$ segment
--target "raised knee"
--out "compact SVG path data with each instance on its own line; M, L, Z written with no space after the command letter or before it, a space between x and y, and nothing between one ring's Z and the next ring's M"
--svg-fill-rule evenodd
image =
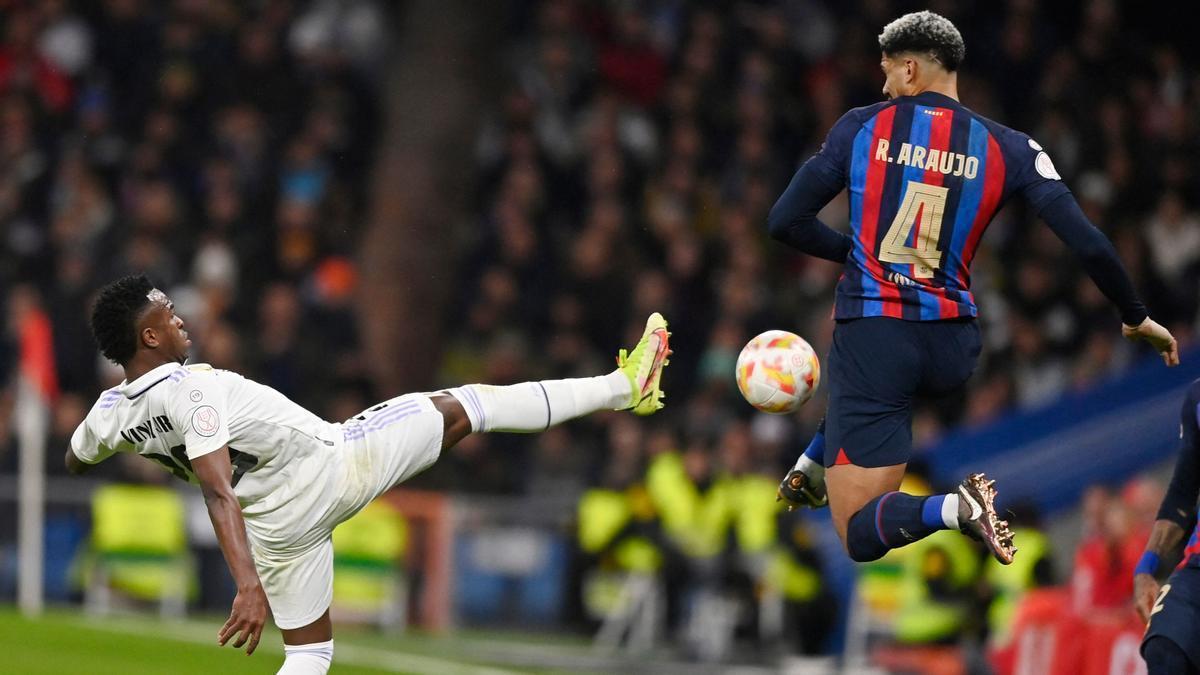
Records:
M469 426L469 419L463 406L456 397L446 392L439 392L428 396L434 406L443 416L446 421L447 426L465 421Z
M472 423L462 403L454 396L448 393L440 392L430 396L430 400L443 417L443 437L442 450L447 449L455 444L471 432L472 428Z

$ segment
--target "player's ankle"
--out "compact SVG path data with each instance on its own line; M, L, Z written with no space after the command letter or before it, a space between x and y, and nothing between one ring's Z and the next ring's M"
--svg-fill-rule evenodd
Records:
M820 463L815 461L806 454L802 454L795 464L793 468L802 472L813 481L819 481L823 480L825 473L825 467Z
M941 515L944 523L948 529L956 530L961 528L961 523L959 518L960 502L959 494L951 493L946 495L941 511Z
M636 382L631 378L622 369L617 369L604 376L605 381L609 386L613 399L621 403L612 407L615 409L623 409L632 406L635 402L636 386Z
M937 495L926 498L922 505L922 522L928 527L936 529L945 529L956 530L960 529L959 512L959 498L957 494L952 494Z

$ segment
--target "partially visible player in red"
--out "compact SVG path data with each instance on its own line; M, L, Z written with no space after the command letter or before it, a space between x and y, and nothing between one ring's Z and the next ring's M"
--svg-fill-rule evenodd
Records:
M1099 502L1088 506L1095 510L1093 530L1087 534L1076 550L1070 583L1072 611L1082 616L1108 611L1128 611L1133 571L1141 554L1141 548L1145 539L1135 540L1137 529L1128 506L1102 487L1089 492L1085 500Z
M823 430L780 485L780 497L794 505L822 505L827 495L836 529L852 559L867 562L941 529L958 529L982 541L1001 563L1010 563L1015 550L1010 529L995 513L993 484L978 473L966 478L954 493L925 498L898 491L912 451L912 399L919 394L943 395L958 390L972 374L981 346L975 301L970 288L970 265L983 233L998 210L1012 197L1021 197L1067 245L1102 292L1118 308L1126 337L1148 340L1170 366L1179 363L1176 342L1168 331L1150 319L1109 240L1088 221L1041 146L1028 136L979 115L959 102L956 71L967 53L961 34L947 18L927 11L905 15L885 26L879 38L886 101L849 111L832 127L821 149L800 168L768 217L771 236L805 253L845 264L836 292L833 342L826 362L829 399ZM838 233L817 220L817 213L845 188L849 191L850 235Z

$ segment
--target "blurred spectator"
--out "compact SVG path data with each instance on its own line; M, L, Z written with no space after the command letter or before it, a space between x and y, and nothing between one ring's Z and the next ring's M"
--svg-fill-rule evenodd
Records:
M508 91L480 126L477 204L482 232L457 296L470 299L471 348L487 352L487 343L521 334L530 353L551 353L556 364L603 362L625 326L639 323L650 308L665 311L675 326L671 387L679 398L660 416L666 424L685 419L703 434L718 438L730 422L750 415L730 383L729 366L747 337L767 328L787 327L822 345L838 269L766 242L763 215L790 178L791 169L811 152L844 109L879 100L873 20L883 23L902 10L889 3L869 3L870 12L848 15L793 3L726 6L546 1L512 14ZM1143 74L1122 76L1130 90L1082 86L1091 64L1103 59L1119 11L1054 12L1019 2L983 17L954 14L978 58L968 58L963 74L966 103L999 121L1035 131L1097 225L1107 230L1156 314L1189 337L1200 287L1200 229L1183 190L1172 189L1200 175L1193 156L1171 154L1170 161L1154 162L1141 149L1197 120L1195 109L1177 105L1200 100L1195 84L1182 75L1188 52L1166 47L1156 52ZM1134 360L1134 351L1120 339L1113 311L1048 229L1017 204L1000 214L977 254L973 286L988 325L981 367L960 403L920 417L927 442L948 427L992 421L1014 405L1032 408L1119 371ZM1173 111L1141 124L1134 111L1142 99ZM768 463L778 469L791 461L794 443L778 445ZM441 378L449 384L465 358L456 348ZM845 221L845 204L837 201L822 216L837 224ZM785 434L810 434L811 421L790 419ZM560 324L565 308L573 308L572 326ZM1078 49L1055 48L1065 34Z
M18 8L7 14L4 30L4 41L0 46L0 96L21 93L36 97L47 112L57 115L65 112L71 101L73 88L67 73L60 69L60 62L48 59L47 54L59 56L70 48L69 44L59 52L43 49L39 51L38 39L40 18L35 10ZM61 24L55 23L50 28L61 28Z
M279 386L302 404L318 407L331 380L362 378L347 297L355 273L350 259L326 257L352 241L362 208L374 113L368 88L340 63L362 64L378 57L383 13L378 3L308 3L239 10L224 4L111 2L92 5L51 0L16 4L4 17L0 56L0 234L4 239L0 278L35 281L48 297L64 390L89 399L110 375L100 368L86 325L91 290L118 274L142 270L175 295L197 338L197 355ZM292 26L306 71L281 45L287 27ZM337 224L336 245L326 240L321 213ZM323 330L316 333L298 328L311 309ZM310 278L314 292L310 308L298 295ZM313 369L319 352L328 368ZM313 102L302 110L294 105L300 98Z
M988 641L993 647L1011 644L1014 616L1023 597L1032 590L1051 586L1058 582L1053 562L1054 545L1041 523L1037 507L1031 503L1018 503L1009 508L1007 518L1016 538L1020 542L1021 556L1010 565L1002 565L994 559L989 558L985 563L983 579L987 588Z
M1084 501L1086 534L1076 551L1070 583L1073 610L1080 615L1108 612L1126 611L1131 607L1133 571L1144 548L1145 538L1137 534L1144 531L1134 521L1129 508L1123 501L1102 488L1092 488L1087 494Z
M732 487L773 481L805 443L823 414L821 396L794 416L763 422L739 399L731 365L747 338L767 328L788 328L827 350L837 266L797 255L765 238L764 216L793 173L845 110L880 99L875 34L907 6L893 2L592 2L546 0L504 4L506 34L491 100L479 114L475 167L450 198L469 208L457 264L447 272L453 301L418 318L445 322L447 339L426 355L442 364L438 385L477 381L507 382L599 372L653 309L665 312L674 330L667 410L632 430L625 421L582 420L539 437L471 437L419 481L455 491L574 496L590 488L623 505L638 536L654 534L674 622L683 622L683 583L735 568L761 582L766 556L743 538L758 526L801 567L810 566L803 527L791 521L736 523L723 504ZM58 437L82 414L79 405L121 377L96 357L85 326L92 289L120 273L143 270L178 299L196 339L196 359L239 370L338 420L385 396L366 383L353 300L359 279L354 254L370 193L390 4L371 0L246 3L8 2L0 41L0 306L9 305L18 280L35 285L47 301L64 401L54 420ZM1110 1L1065 7L1016 1L977 12L951 12L971 47L961 76L966 105L1033 134L1046 147L1090 218L1110 236L1154 313L1187 344L1200 318L1200 153L1193 152L1200 120L1196 49L1127 23L1136 10ZM1125 369L1139 354L1119 338L1115 312L1035 215L1016 203L999 215L976 255L972 281L985 323L985 351L960 405L925 406L915 419L919 442L959 425L986 424L1015 407L1035 407ZM1135 534L1151 520L1152 491L1138 486L1125 503L1097 490L1085 497L1086 534L1071 581L1077 609L1123 606ZM847 202L840 196L821 215L836 227L845 227ZM11 382L13 347L0 339L0 375ZM160 480L159 470L142 461L113 469ZM7 427L12 391L0 388L0 433ZM624 544L615 536L591 552L597 562ZM955 582L944 597L958 603L966 586ZM930 566L954 557L933 551Z

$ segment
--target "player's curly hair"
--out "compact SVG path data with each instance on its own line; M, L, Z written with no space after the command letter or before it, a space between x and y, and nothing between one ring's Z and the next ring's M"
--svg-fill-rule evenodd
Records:
M878 38L879 46L884 54L893 55L905 52L927 54L948 71L955 71L965 58L965 44L959 31L949 19L928 10L906 14L886 25Z
M120 365L126 364L137 352L136 323L139 314L149 302L148 294L155 287L144 274L126 276L111 282L100 291L91 313L91 329L95 340L102 354L108 359Z

